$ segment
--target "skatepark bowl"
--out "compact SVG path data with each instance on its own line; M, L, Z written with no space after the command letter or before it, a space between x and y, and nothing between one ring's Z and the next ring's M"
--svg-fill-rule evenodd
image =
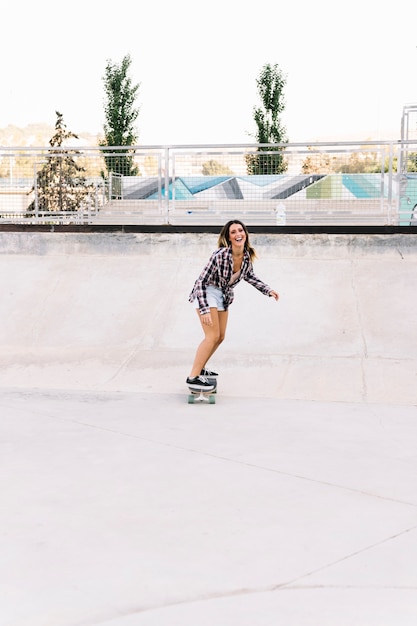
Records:
M256 233L250 237L258 255L254 268L259 277L280 293L279 302L267 298L245 283L239 283L230 312L226 339L209 365L219 373L216 403L188 404L185 380L202 333L187 294L217 243L217 235L209 232L114 232L0 232L1 311L0 398L2 507L0 626L372 626L414 626L417 622L417 400L417 242L415 234Z

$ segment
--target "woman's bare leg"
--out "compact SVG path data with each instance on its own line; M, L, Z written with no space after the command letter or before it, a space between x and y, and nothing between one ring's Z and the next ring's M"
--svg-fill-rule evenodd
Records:
M217 343L214 348L209 355L206 361L202 367L206 367L206 364L209 360L212 355L217 349L224 340L225 336L228 318L228 311L218 311L219 329L219 335Z
M205 366L208 360L217 349L224 339L226 329L227 325L228 313L227 311L218 311L217 308L210 308L210 312L212 320L212 325L203 324L200 319L200 321L205 337L198 347L196 353L193 365L190 374L190 378L199 376L201 371ZM199 311L197 311L198 316L200 317Z

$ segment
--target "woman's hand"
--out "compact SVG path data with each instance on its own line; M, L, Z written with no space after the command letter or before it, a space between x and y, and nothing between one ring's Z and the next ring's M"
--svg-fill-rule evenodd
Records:
M272 290L269 293L269 297L273 297L276 301L279 299L279 295L276 291Z
M212 318L210 313L206 313L208 314L201 315L201 322L206 325L211 326L213 325Z

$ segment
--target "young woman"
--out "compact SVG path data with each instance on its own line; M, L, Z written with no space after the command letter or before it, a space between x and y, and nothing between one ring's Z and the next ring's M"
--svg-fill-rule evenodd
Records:
M250 245L248 229L240 220L231 220L222 229L218 239L218 248L211 256L207 264L196 281L188 300L194 303L204 334L204 338L197 349L192 369L186 381L191 389L211 391L216 386L206 378L218 375L206 369L206 365L209 359L224 340L228 317L228 307L233 302L234 296L233 289L242 279L248 282L265 295L272 297L278 301L279 294L263 282L254 274L252 262L256 257L255 249Z

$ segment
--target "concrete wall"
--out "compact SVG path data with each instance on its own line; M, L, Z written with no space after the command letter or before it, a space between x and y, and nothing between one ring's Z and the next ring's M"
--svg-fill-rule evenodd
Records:
M186 394L185 382L201 332L195 312L187 300L193 283L217 243L215 234L156 234L0 233L0 277L2 285L0 339L0 386L123 390ZM254 266L258 275L282 294L279 303L267 298L245 283L239 283L230 313L227 339L210 364L220 371L219 388L221 394L298 399L416 404L417 376L417 235L296 235L276 234L251 236L259 257Z

